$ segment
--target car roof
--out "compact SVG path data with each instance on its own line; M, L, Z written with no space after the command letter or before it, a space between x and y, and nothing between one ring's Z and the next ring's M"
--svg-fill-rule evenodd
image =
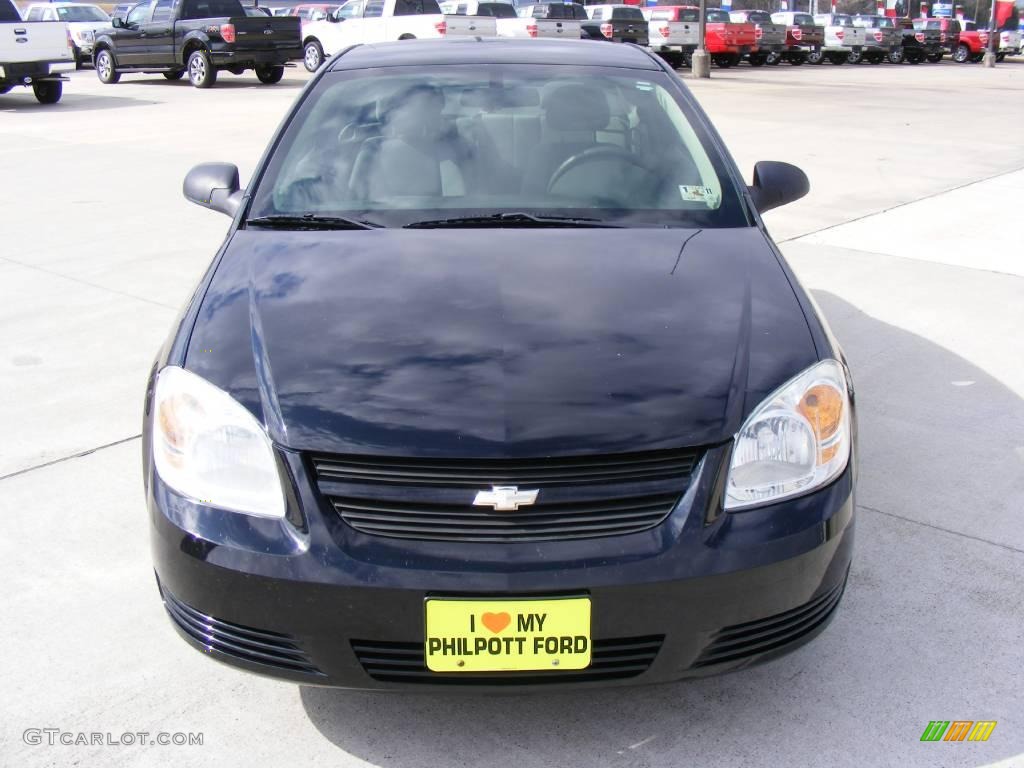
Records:
M373 67L446 65L453 64L534 64L615 67L651 70L661 70L661 65L642 48L629 44L610 45L606 42L593 40L552 40L528 38L452 38L454 39L412 40L361 45L349 49L329 66L331 71L353 70Z

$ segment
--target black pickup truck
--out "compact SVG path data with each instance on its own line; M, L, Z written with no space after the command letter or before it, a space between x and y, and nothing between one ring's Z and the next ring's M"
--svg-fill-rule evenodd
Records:
M633 6L600 4L586 7L590 18L581 23L581 37L586 39L609 40L615 42L629 42L645 47L649 44L649 36L648 23L639 7Z
M286 61L302 59L300 19L296 17L249 17L238 0L149 0L133 7L124 18L113 17L112 27L96 32L93 59L98 78L105 84L117 83L123 72L160 72L169 80L178 80L187 72L191 85L208 89L215 84L218 71L225 70L238 75L252 68L261 82L271 84L281 81Z
M941 33L938 27L930 28L919 27L917 21L907 18L896 18L895 25L902 30L902 47L891 52L888 57L890 62L895 64L906 62L913 64L918 64L927 60L933 62L941 61L943 54L940 38Z

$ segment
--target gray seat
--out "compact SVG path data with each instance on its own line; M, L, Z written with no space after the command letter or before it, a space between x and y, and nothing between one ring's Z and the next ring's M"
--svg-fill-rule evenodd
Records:
M421 86L402 93L395 97L383 115L383 135L365 139L352 167L350 187L357 198L367 200L414 196L420 197L461 196L465 194L465 184L459 160L462 147L457 135L446 127L442 117L444 96L433 88Z
M553 88L544 95L541 106L544 112L544 140L532 152L525 171L523 191L545 194L551 177L564 161L575 155L598 145L597 133L606 129L611 119L610 108L603 92L591 86L573 84Z

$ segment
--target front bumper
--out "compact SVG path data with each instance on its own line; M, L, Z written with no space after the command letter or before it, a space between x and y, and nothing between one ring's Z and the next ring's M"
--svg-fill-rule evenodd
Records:
M349 528L315 492L302 457L281 450L282 469L293 479L290 522L263 520L212 509L175 495L149 470L147 491L156 575L170 616L185 640L211 657L250 671L308 684L373 689L568 687L660 682L739 668L783 654L812 638L828 624L841 597L852 555L855 463L826 489L776 505L707 519L704 510L716 508L716 489L728 448L710 448L675 510L656 528L626 536L523 544L480 544L398 540L366 535ZM583 672L551 671L496 675L436 674L423 666L424 600L428 596L543 597L586 593L591 598L594 665Z

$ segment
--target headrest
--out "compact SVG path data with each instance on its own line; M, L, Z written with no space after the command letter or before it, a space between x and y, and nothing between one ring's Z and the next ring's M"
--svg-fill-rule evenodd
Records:
M543 106L548 127L555 130L568 131L599 131L606 127L610 119L610 111L605 95L598 89L582 85L565 85L553 89L544 95Z

